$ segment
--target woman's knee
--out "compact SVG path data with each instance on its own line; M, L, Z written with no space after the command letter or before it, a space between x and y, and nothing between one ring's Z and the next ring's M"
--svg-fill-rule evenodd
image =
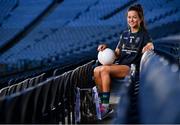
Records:
M110 73L110 67L108 66L102 66L100 70L101 73Z
M110 73L110 68L111 67L107 66L102 65L104 66L99 66L94 69L94 76L97 77L101 74L104 73Z
M130 72L130 67L128 66L124 66L124 69L122 75L123 73L124 77L128 75Z
M94 70L94 76L96 76L100 74L100 67L96 67Z

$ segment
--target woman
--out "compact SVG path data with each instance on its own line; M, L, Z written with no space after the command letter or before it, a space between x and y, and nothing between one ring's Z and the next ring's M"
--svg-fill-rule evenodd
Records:
M116 64L99 66L94 69L94 74L95 82L98 87L99 91L99 95L101 99L101 105L100 103L101 108L101 112L102 118L105 118L109 114L113 112L113 111L109 106L110 90L111 78L120 78L125 77L129 72L131 63L132 64L136 64L137 68L139 66L141 57L143 52L154 49L154 47L152 43L152 41L147 32L144 21L144 17L143 10L140 4L131 6L128 10L127 15L128 30L123 32L121 36L118 44L115 50L115 54L117 58L117 62ZM103 44L102 44L98 46L98 51L103 51L106 47L107 49L107 45Z

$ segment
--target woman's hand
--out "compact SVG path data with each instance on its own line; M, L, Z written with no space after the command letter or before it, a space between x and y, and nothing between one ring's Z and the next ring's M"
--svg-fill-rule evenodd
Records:
M102 51L107 48L107 45L105 44L100 44L97 49L97 51Z
M142 50L142 54L143 53L147 51L154 50L154 46L153 43L147 43Z

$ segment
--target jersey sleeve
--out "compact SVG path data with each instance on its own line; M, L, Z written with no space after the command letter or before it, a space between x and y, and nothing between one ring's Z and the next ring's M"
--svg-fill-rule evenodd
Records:
M152 39L148 33L147 32L145 33L144 34L143 46L145 46L147 43L152 42Z

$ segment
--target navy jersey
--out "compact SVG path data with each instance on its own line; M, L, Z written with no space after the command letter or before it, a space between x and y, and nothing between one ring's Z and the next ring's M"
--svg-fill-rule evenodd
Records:
M144 47L147 43L152 41L150 37L147 32L141 29L140 31L139 29L139 31L135 33L131 33L131 31L130 30L124 31L120 37L119 44L118 42L117 48L121 49L120 50L120 55L119 60L118 58L116 62L120 64L126 65L135 64L136 64L138 67L141 59L143 46Z

